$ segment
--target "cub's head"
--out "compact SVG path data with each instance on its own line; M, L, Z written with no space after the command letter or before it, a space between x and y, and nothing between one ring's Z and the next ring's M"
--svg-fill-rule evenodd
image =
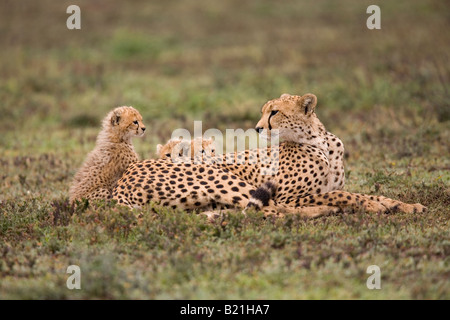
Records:
M130 106L122 106L116 108L107 115L103 122L103 126L108 132L110 139L122 141L129 141L133 137L142 137L146 129L143 123L143 119L141 115L137 110Z
M325 129L315 114L315 109L317 102L317 97L313 94L306 94L302 96L283 94L279 98L268 101L262 108L262 116L255 129L264 137L273 136L278 134L280 139L301 143L307 143L314 144L315 140L320 137L325 133Z
M214 141L210 139L197 138L192 140L186 140L178 139L169 140L165 145L157 144L157 153L158 157L162 159L169 158L188 156L192 159L203 154L214 156L215 154L215 148Z

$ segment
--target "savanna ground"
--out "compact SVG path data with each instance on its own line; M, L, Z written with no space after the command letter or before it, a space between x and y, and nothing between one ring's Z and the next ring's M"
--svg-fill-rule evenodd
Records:
M0 297L4 299L76 299L81 298L180 299L446 299L450 298L449 170L450 166L449 9L445 1L255 1L129 1L126 5L107 1L0 1ZM293 94L315 93L320 101L316 111L328 130L339 136L346 145L346 191L373 193L428 206L428 213L377 215L362 212L309 220L291 216L283 220L263 220L260 213L232 214L210 224L204 217L178 211L145 209L142 220L126 209L104 204L74 210L67 206L68 190L73 174L94 145L101 118L116 105L131 105L141 111L148 129L145 138L133 140L141 158L154 157L156 144L166 141L176 127L192 130L194 120L203 120L203 129L253 128L259 118L261 104L286 92ZM66 7L78 3L82 13L82 30L69 32L66 27ZM366 29L366 9L371 3L381 6L381 30ZM81 267L81 290L66 289L66 267L73 264ZM366 289L367 269L371 264L381 267L381 290Z

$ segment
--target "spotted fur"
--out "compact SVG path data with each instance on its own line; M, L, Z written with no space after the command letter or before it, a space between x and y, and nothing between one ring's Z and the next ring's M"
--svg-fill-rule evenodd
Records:
M371 212L387 212L397 210L408 212L422 212L426 209L420 204L408 204L384 197L352 193L341 190L345 182L343 162L344 145L337 137L327 131L315 114L317 99L315 95L293 96L284 93L280 98L269 101L262 107L262 116L256 128L263 136L270 137L277 132L283 142L279 146L250 150L224 155L207 157L193 163L173 163L164 159L146 160L132 164L119 181L113 192L113 197L121 204L131 207L138 207L151 201L161 205L189 210L199 210L208 208L213 204L223 207L234 205L240 208L256 206L264 211L266 215L273 214L295 213L308 217L315 217L327 214L357 209L364 209ZM273 198L267 201L267 193L258 189L256 200L251 200L251 194L255 195L257 188L269 182L277 186ZM229 158L235 159L231 164Z
M343 164L344 148L342 141L333 134L327 131L314 112L318 100L315 95L294 96L284 93L280 98L269 101L262 107L262 116L255 129L264 137L270 138L273 132L278 132L280 140L284 141L280 145L266 148L249 150L208 158L204 162L211 163L222 169L229 171L254 186L259 186L268 181L273 181L278 185L274 198L279 209L283 208L284 212L295 212L309 216L318 216L324 214L346 210L364 209L373 212L387 212L397 210L407 212L422 212L426 209L420 204L408 204L384 197L350 193L342 190L345 183L344 162Z

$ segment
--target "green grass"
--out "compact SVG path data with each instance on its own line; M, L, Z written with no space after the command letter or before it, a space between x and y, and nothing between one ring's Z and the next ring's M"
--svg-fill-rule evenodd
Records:
M449 13L442 1L381 1L382 30L372 31L365 28L367 1L347 0L338 6L332 1L307 2L290 0L279 4L269 1L205 1L162 2L134 1L134 6L80 1L83 29L71 32L65 28L67 1L47 1L0 4L0 115L0 299L120 299L202 299L449 299L450 261L449 217L450 213L450 108L448 55L450 38L448 30ZM202 216L170 210L145 207L140 218L125 209L99 203L75 210L67 205L68 189L74 173L94 145L101 118L116 105L131 105L140 110L149 131L144 138L133 140L141 158L155 157L155 145L167 141L175 128L193 129L193 120L203 120L203 129L253 128L259 119L261 104L284 93L299 94L311 92L319 97L317 112L328 130L341 137L346 147L347 191L378 194L413 203L420 202L430 209L424 214L376 215L361 213L306 220L291 216L284 220L264 220L258 212L245 217L237 212L211 224ZM81 290L66 289L66 268L73 264L81 266ZM374 264L381 268L381 290L366 289L367 267Z

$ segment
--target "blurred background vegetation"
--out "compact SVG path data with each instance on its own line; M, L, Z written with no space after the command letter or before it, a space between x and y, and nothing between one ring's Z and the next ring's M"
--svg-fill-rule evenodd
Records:
M403 297L448 297L448 289L442 289L449 276L448 269L449 239L444 230L448 230L450 166L450 65L449 61L450 13L448 2L437 0L367 1L355 0L281 1L258 0L244 1L175 0L114 2L103 0L77 1L0 0L0 236L3 240L4 262L0 266L0 277L9 277L3 286L3 297L14 291L21 298L29 284L15 281L16 277L36 277L35 288L29 297L66 297L67 292L54 293L42 279L56 275L36 268L20 245L27 238L33 248L44 242L44 248L36 253L45 262L59 253L59 266L72 256L94 263L98 253L89 256L83 246L57 251L72 234L83 234L86 221L71 221L73 230L41 222L56 212L70 212L53 204L65 201L72 176L94 144L101 118L111 109L120 105L131 105L140 110L149 129L144 139L135 139L136 149L142 158L155 157L155 144L165 142L176 127L193 130L193 120L203 120L203 128L253 128L260 117L260 106L285 92L293 94L315 93L319 100L317 112L327 129L340 137L346 146L347 190L381 194L411 202L421 202L431 208L429 215L412 226L434 226L419 233L421 241L407 242L416 249L412 256L428 255L425 265L431 268L431 275L405 263L404 267L412 270L409 276L418 281L415 288L403 288L402 273L395 275L400 281L385 292ZM297 243L287 229L257 228L248 238L269 236L268 242L249 242L249 246L260 246L262 251L255 254L262 268L274 258L259 253L273 251L273 243L292 243L287 252L295 252ZM137 291L136 296L163 297L222 297L210 287L215 281L206 280L199 292L188 285L177 295L170 290L176 278L160 283L159 294ZM243 252L234 272L216 283L250 283L254 290L270 298L270 285L240 277L238 264L247 258ZM113 259L129 245L136 248L143 244L134 238L121 247L121 241L114 238L98 244ZM299 274L300 281L310 281L311 294L274 293L273 297L325 297L327 291L316 292L313 271ZM75 3L81 7L81 30L68 30L66 7ZM381 30L368 30L366 8L373 3L381 7ZM357 223L329 218L339 234L361 236ZM119 278L119 293L109 295L101 282L87 293L87 297L120 297L129 293ZM317 239L306 237L318 226L303 223L306 245L316 249ZM335 292L334 297L361 297L343 284L344 290ZM208 247L211 238L205 236L191 242L190 246ZM401 263L394 251L382 250L381 258ZM198 252L172 239L172 245L187 249L186 257L197 257ZM353 245L335 240L345 254ZM176 221L188 229L199 224L186 220ZM119 263L139 269L139 259ZM385 235L392 243L408 237L407 233L391 240L388 228ZM239 291L232 291L232 297L255 297ZM321 278L328 269L319 269L315 275ZM109 242L115 243L121 249L104 247ZM146 263L163 260L145 256ZM175 259L172 266L175 275L179 267ZM222 253L214 244L211 252ZM234 242L229 242L229 250L235 250ZM238 228L230 224L231 235ZM243 243L238 235L233 241ZM331 276L331 283L341 283ZM95 235L96 226L89 230ZM371 245L364 242L355 246Z

